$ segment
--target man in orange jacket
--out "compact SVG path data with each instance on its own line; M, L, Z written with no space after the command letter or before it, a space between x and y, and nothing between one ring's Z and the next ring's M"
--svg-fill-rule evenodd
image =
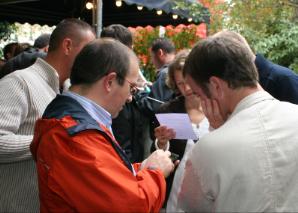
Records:
M41 212L158 212L163 204L165 193L165 178L175 168L169 157L170 153L159 150L155 152L140 164L132 164L115 139L111 129L112 118L116 117L126 101L132 101L132 95L136 90L136 82L138 78L138 60L133 51L119 42L112 39L97 39L86 46L79 54L74 63L70 79L72 85L69 91L57 96L48 106L43 115L36 123L34 138L31 147L31 151L36 161L38 173L40 196Z

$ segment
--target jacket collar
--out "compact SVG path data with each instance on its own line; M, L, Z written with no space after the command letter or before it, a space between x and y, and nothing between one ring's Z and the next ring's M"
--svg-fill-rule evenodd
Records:
M230 116L229 119L235 115L239 112L256 104L263 101L270 100L276 100L270 94L265 91L261 90L263 91L258 91L244 98L238 103L233 112Z
M73 135L81 131L89 129L96 129L100 131L104 131L101 127L87 112L76 100L70 97L61 95L57 95L55 99L49 104L44 113L42 117L44 119L49 119L53 118L60 119L66 116L71 116L73 119L77 121L77 125L76 125L72 127L67 130L70 135Z
M50 119L52 118L61 119L66 116L71 116L77 123L67 129L68 134L72 136L84 130L98 130L111 144L114 149L118 154L126 166L133 174L135 173L129 159L112 135L109 130L92 118L87 112L79 103L79 102L72 98L68 96L61 95L57 95L55 99L49 104L44 113L42 117L44 119Z

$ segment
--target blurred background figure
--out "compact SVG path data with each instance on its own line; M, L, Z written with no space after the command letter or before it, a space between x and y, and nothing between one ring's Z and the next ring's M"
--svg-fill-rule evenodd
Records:
M50 37L51 34L47 33L43 34L40 35L40 36L35 39L33 46L33 48L35 48L46 53L48 52Z
M6 75L16 70L18 70L26 68L33 64L36 60L38 58L45 58L48 51L49 44L50 38L50 34L42 34L37 38L35 39L33 47L29 46L26 49L24 45L23 47L23 51L16 56L7 61L5 65L2 68L0 72L0 79Z
M152 42L151 49L152 62L156 69L156 79L150 88L150 93L146 92L140 92L136 97L137 103L146 114L152 119L154 118L154 114L159 108L162 102L168 101L174 98L175 96L174 92L166 85L166 78L169 64L171 63L175 56L175 47L172 41L167 38L158 38Z
M3 53L5 61L7 61L12 58L18 55L22 50L22 46L17 42L11 42L13 43L8 43L8 44L4 46L3 51Z
M285 101L293 103L298 105L298 75L294 71L280 65L276 64L271 61L267 59L261 54L256 54L255 60L255 64L257 68L259 75L259 80L262 87L275 98L281 101Z
M0 72L1 74L1 70L4 65L5 65L6 61L4 59L0 58Z

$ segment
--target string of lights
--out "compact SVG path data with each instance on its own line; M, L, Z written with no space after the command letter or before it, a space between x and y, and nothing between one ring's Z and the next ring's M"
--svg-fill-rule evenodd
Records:
M87 8L85 9L91 10L95 7L94 6L92 2L93 1L89 1L89 0L86 3L85 7ZM115 0L115 4L117 7L121 7L122 5L122 0ZM157 15L161 15L163 14L163 10L157 9L156 12ZM136 9L140 11L144 9L142 8L145 6L141 5L137 5L136 7L138 8ZM172 18L176 20L177 19L180 17L176 14L172 14ZM187 22L191 22L194 20L191 18L186 19L189 21Z

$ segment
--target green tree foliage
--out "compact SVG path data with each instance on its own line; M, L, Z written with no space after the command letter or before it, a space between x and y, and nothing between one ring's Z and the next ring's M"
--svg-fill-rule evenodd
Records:
M210 13L208 9L203 6L203 4L198 4L197 2L193 2L182 0L173 0L175 6L172 8L175 10L183 10L188 11L189 17L191 17L195 23L202 23L208 22L208 21L210 18Z
M298 72L298 22L297 17L298 0L231 0L226 3L226 9L224 15L223 24L224 28L236 31L243 35L248 41L251 46L256 52L261 53L274 62L290 68L297 72Z
M0 41L1 43L4 42L9 39L11 34L13 34L16 30L16 26L13 24L11 24L7 22L0 22ZM4 57L3 56L3 53L1 48L0 50L0 58Z
M286 4L287 0L231 0L226 3L223 22L223 26L228 29L237 31L246 37L247 37L248 41L253 44L261 38L269 35L277 33L281 30L280 26L284 23L290 21L293 15L293 8Z
M254 46L257 52L263 53L267 57L278 64L288 67L298 73L298 24L291 22L286 22L278 25L279 29L278 33L273 33L267 37L263 37L256 42Z
M298 73L298 61L297 57L298 45L297 29L298 23L298 0L227 0L223 1L215 0L200 0L203 4L208 6L211 14L211 22L209 26L209 35L217 32L223 29L229 29L240 33L247 39L250 45L256 52L261 53L274 62L290 68Z
M14 24L11 24L7 22L0 22L0 39L1 41L5 41L9 39L10 35L15 32L16 28Z
M215 0L199 0L202 4L208 7L211 14L211 21L209 27L209 35L226 28L240 33L247 39L250 45L256 52L261 53L274 62L292 69L298 73L298 0L227 0L223 1ZM197 10L193 5L177 4L185 9L185 8L189 7L190 11ZM198 13L200 10L198 7L197 9ZM175 0L179 2L181 0Z

